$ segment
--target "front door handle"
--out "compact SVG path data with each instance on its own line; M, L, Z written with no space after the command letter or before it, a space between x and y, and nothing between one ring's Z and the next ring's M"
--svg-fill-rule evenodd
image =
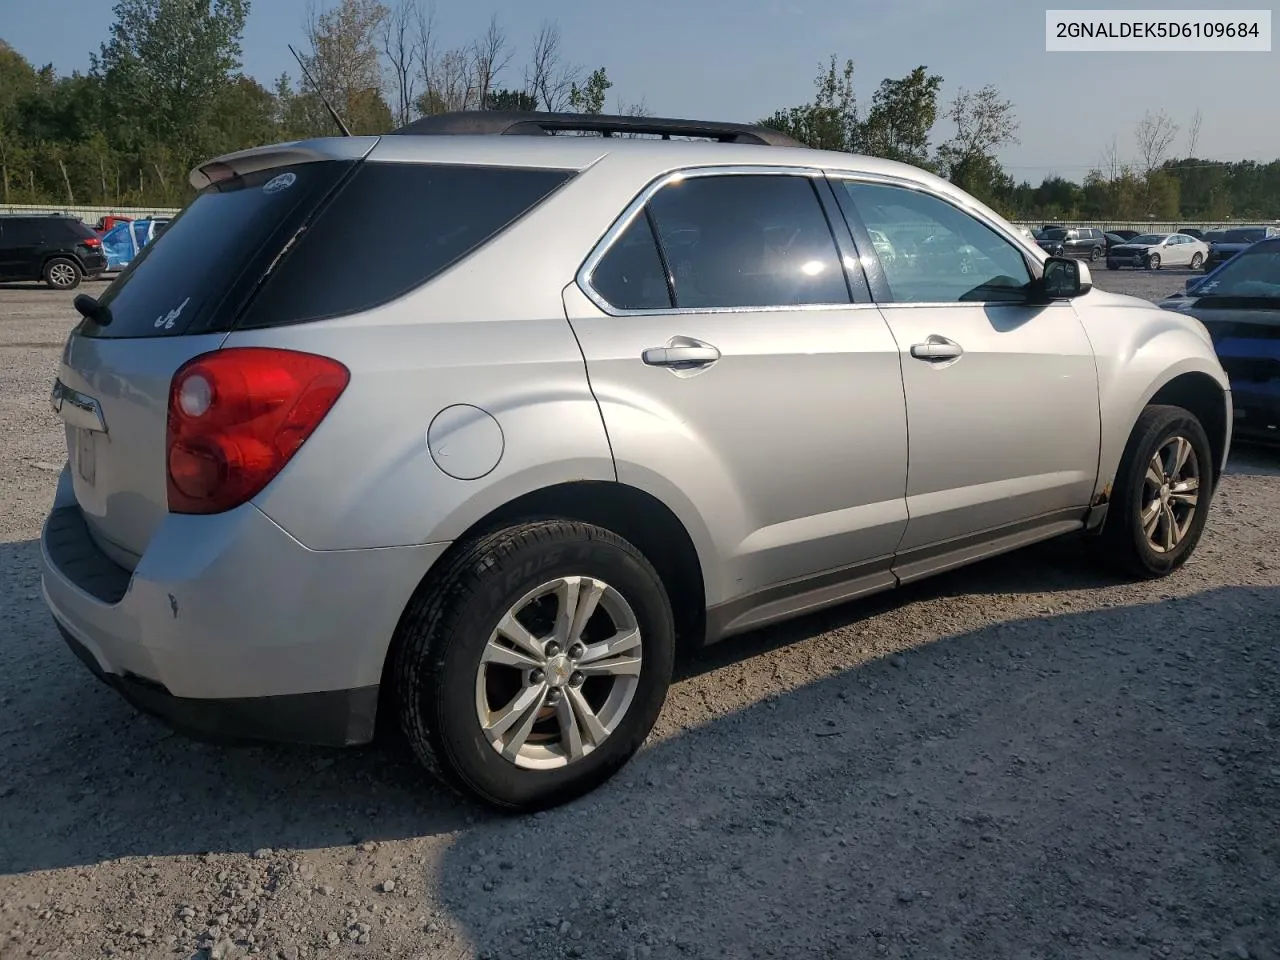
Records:
M963 353L962 347L957 343L939 335L930 335L924 343L913 344L910 349L911 356L915 358L933 362L949 360L959 358Z
M721 358L721 352L713 345L697 341L689 342L689 338L674 338L675 342L662 347L646 348L642 354L642 359L645 364L655 366L668 366L701 365L713 363Z

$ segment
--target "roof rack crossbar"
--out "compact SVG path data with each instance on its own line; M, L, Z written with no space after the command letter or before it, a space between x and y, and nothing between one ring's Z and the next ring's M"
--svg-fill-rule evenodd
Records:
M676 136L707 138L722 142L777 146L803 146L799 142L777 130L746 124L632 116L510 111L460 111L424 117L392 131L396 135L550 135L562 132L598 133L606 138L622 134L649 134L669 140Z

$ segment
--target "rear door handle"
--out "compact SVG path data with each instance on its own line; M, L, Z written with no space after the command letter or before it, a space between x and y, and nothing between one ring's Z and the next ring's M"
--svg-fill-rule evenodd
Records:
M915 358L933 362L958 358L963 355L963 349L959 344L938 335L931 335L926 342L913 344L910 349L911 356Z
M713 345L700 342L693 343L678 343L660 347L646 348L641 355L644 364L656 366L701 365L713 363L721 358L721 352Z

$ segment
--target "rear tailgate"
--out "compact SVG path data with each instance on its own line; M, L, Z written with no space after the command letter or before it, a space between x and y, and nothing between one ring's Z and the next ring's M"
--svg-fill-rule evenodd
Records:
M68 455L77 501L99 546L118 563L132 570L168 510L166 452L168 394L173 375L187 360L219 347L237 314L266 273L377 138L353 138L349 141L318 141L329 153L302 143L248 152L220 160L218 179L208 184L158 238L146 245L100 298L101 312L83 320L69 337L51 397L66 425ZM208 176L192 175L197 185Z

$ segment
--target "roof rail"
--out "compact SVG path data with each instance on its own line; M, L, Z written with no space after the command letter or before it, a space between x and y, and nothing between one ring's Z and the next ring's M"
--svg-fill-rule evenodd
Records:
M656 135L667 141L674 136L708 138L722 142L794 147L802 147L801 143L777 130L745 124L648 117L548 112L504 111L459 111L423 117L392 131L392 135L547 135L572 131L598 133L605 137L630 133Z

